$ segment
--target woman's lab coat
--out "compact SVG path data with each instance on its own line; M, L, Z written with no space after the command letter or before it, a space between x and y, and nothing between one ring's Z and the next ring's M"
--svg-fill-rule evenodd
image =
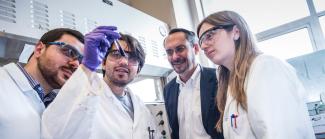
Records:
M134 122L131 118L106 83L95 74L93 74L89 79L80 67L78 69L65 84L58 94L56 98L43 113L42 126L42 130L43 138L48 139L148 139L149 137L148 127L155 129L154 119L149 111L141 100L131 92L130 93L134 109Z
M227 139L314 139L315 137L307 110L305 99L306 93L293 68L287 63L281 61L270 56L260 55L254 60L245 83L245 89L247 97L247 103L248 109L246 113L240 105L237 105L237 101L232 98L230 94L229 89L227 99L224 116L223 123L224 137Z
M40 130L41 132L41 114L45 108L43 103L37 94L33 89L25 76L17 66L16 64L11 63L0 68L0 130L0 139L40 139L41 135Z

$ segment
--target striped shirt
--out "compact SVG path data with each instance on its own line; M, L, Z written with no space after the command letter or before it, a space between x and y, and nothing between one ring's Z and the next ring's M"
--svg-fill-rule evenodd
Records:
M45 93L44 90L41 86L39 82L37 81L29 74L27 72L22 66L21 63L16 63L16 64L18 67L28 80L31 86L38 94L40 98L43 102L46 107L53 101L57 94L56 92L52 91L50 91L45 97Z

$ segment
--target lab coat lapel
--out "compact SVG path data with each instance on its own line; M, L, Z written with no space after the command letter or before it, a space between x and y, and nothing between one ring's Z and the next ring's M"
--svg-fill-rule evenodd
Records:
M28 103L29 101L30 106L34 108L38 114L39 115L44 111L45 107L42 101L38 95L29 83L29 82L25 76L17 66L15 63L11 63L6 65L5 64L4 68L12 79L27 98L24 98ZM30 101L29 99L34 100L37 100L35 101Z
M131 99L134 111L133 127L136 127L139 123L141 119L142 118L146 118L142 116L143 112L142 111L143 108L140 108L139 104L139 100L137 98L132 92L129 88L128 91L130 94Z
M20 70L17 66L16 64L12 63L9 64L4 66L4 67L7 72L12 78L16 83L19 88L24 92L31 92L33 89L30 85L28 81L25 77L25 76Z
M227 94L225 109L224 108L224 113L227 113L229 110L231 103L233 103L235 101L234 98L229 94L231 93L230 90L231 92L230 87L228 87L227 92L226 96Z
M121 103L116 97L113 93L109 86L108 85L108 90L106 94L106 95L108 98L113 104L114 105L116 106L113 106L117 108L122 117L123 116L127 118L124 119L129 119L131 122L132 120L131 118L125 109L123 107Z

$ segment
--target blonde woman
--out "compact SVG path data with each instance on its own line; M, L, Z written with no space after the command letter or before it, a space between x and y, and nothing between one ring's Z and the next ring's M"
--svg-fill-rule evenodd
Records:
M216 99L217 106L221 114L216 126L218 131L223 131L225 138L260 139L311 139L315 137L309 118L304 97L306 93L294 70L289 64L271 56L261 54L257 49L251 32L247 24L243 18L235 12L229 11L221 11L208 16L198 25L197 32L199 39L199 43L208 58L216 64L219 65L218 72L219 87Z

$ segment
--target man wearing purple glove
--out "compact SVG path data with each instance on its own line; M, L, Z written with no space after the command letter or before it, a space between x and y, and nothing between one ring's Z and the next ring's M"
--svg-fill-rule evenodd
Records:
M157 132L151 132L156 130L156 126L152 115L141 100L126 87L136 76L141 70L145 61L145 54L143 49L139 42L131 36L120 34L116 32L116 27L106 26L102 26L89 33L85 37L85 55L81 66L72 76L63 88L55 100L43 114L42 128L43 138L50 139L54 138L67 139L121 139L140 139L157 138ZM101 78L94 72L101 62L103 67L104 79ZM122 55L120 47L125 51Z

